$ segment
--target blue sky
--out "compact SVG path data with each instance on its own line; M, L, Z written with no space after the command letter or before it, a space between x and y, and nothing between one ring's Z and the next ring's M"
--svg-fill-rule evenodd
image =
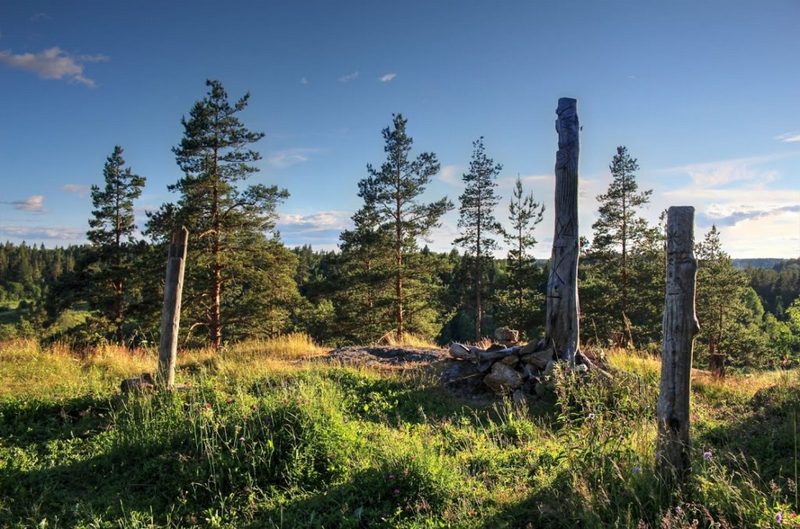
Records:
M165 187L181 176L170 150L181 138L180 118L204 92L204 79L219 78L233 97L249 91L253 99L242 118L253 129L263 131L261 171L252 181L286 186L292 196L281 208L280 229L286 244L333 248L359 202L356 185L369 162L379 164L383 157L381 129L389 124L393 111L405 114L417 149L436 152L443 168L425 193L432 200L445 194L456 202L474 138L484 135L488 153L505 166L499 180L503 203L497 215L504 219L512 182L517 173L550 210L538 230L537 256L548 256L552 233L553 170L556 146L554 112L559 96L577 97L583 129L581 159L581 232L590 236L597 196L611 181L607 167L617 145L624 144L640 162L639 185L655 191L646 215L653 220L669 205L695 205L699 235L716 222L727 250L735 257L798 257L800 247L800 2L735 0L675 2L418 1L142 2L5 0L0 7L0 240L42 242L51 246L83 241L91 208L87 187L102 180L102 164L116 143L123 146L127 162L149 181L137 210L141 225L144 211L171 199ZM431 238L431 247L446 251L455 237L457 216L452 212Z

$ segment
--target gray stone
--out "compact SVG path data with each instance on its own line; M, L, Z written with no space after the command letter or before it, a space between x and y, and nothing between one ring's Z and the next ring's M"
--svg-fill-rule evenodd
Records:
M527 398L523 392L519 388L513 392L512 396L512 400L515 406L524 406L528 404Z
M490 373L484 377L483 382L498 394L504 394L520 387L523 381L520 373L508 366L499 362L493 365Z
M122 394L125 395L132 393L141 393L151 391L155 389L155 381L152 375L148 373L143 373L142 375L126 379L121 382L120 389Z
M525 363L531 364L538 369L545 369L548 363L554 359L554 352L552 348L549 348L544 350L530 353L521 357Z
M455 358L460 359L468 360L474 358L474 355L468 348L461 344L455 342L450 344L449 351L450 355Z
M550 360L546 365L544 369L543 374L546 376L552 375L556 364L554 360Z
M500 327L495 330L494 336L496 341L505 344L516 344L519 340L519 331L515 330L505 327Z
M507 356L499 360L499 362L512 367L518 364L519 363L519 359L520 358L513 354L508 356Z

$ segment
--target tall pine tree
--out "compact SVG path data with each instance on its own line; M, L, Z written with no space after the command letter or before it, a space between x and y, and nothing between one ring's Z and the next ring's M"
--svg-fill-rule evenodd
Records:
M221 346L226 324L242 329L251 324L264 327L264 334L278 332L281 322L287 318L286 310L275 305L266 306L265 288L276 295L278 304L285 303L296 294L296 286L289 272L288 282L281 283L297 259L281 245L267 239L266 233L275 227L277 205L288 197L288 191L259 184L241 188L241 184L259 170L254 164L262 157L251 147L265 135L249 130L238 117L249 103L249 93L231 103L222 83L209 79L207 96L194 104L187 118L182 119L184 136L179 146L173 148L177 163L185 175L168 189L180 195L175 204L166 204L149 219L149 230L165 239L177 226L184 225L191 231L186 282L192 302L188 306L199 311L192 326L206 326L209 345L216 349Z
M462 234L453 242L464 249L466 258L472 261L473 267L472 288L474 296L474 334L476 342L481 339L483 318L482 299L484 288L483 281L485 261L493 259L492 252L497 249L497 241L491 236L501 233L502 228L494 216L494 210L500 199L496 192L496 177L502 170L502 166L486 155L483 137L473 142L473 151L468 172L463 174L462 179L466 187L460 198L459 218L458 225Z
M367 205L374 209L380 230L387 230L388 247L384 249L391 253L393 259L389 269L394 281L394 298L395 332L398 339L402 340L406 331L406 291L415 284L413 269L421 260L409 260L417 248L417 239L428 235L433 228L438 226L441 216L453 206L446 197L431 203L421 203L420 197L433 176L439 171L440 165L434 153L425 152L412 159L411 152L413 140L406 132L407 121L401 114L393 115L393 124L381 131L385 142L386 160L378 170L369 163L367 167L368 176L360 185L362 197Z
M609 167L612 179L607 191L597 197L599 204L599 218L592 226L594 233L590 259L605 284L605 306L595 315L599 321L605 320L610 328L606 329L616 336L615 341L622 345L630 345L631 325L630 289L632 273L631 269L635 264L631 257L652 234L652 229L641 215L641 208L649 203L652 190L639 191L635 173L640 169L637 160L629 155L627 147L619 146Z
M87 237L93 246L96 262L93 268L91 281L95 288L91 296L100 310L114 324L116 340L122 340L122 330L125 319L128 302L126 298L126 286L134 271L133 249L136 226L134 222L134 200L140 197L146 181L144 177L134 174L130 167L125 167L122 148L118 144L105 162L103 173L105 185L102 189L96 185L91 186L91 196L93 208L92 215L89 221L90 229L87 233Z
M542 221L545 208L543 204L536 202L532 192L526 195L520 178L517 177L509 207L509 215L510 229L504 231L504 239L509 248L507 256L508 287L502 296L501 311L506 324L523 331L530 336L536 326L543 321L542 303L545 297L536 287L545 280L541 270L536 264L533 251L537 241L534 234L537 225Z

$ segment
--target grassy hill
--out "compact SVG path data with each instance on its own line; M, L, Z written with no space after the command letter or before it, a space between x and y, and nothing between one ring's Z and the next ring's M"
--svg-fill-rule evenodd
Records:
M698 372L693 385L694 474L689 488L680 494L654 475L654 415L659 363L653 358L612 351L607 356L616 376L610 384L598 378L582 382L558 373L553 394L520 408L490 399L459 398L439 387L432 372L387 372L343 367L307 359L324 352L297 334L283 339L242 344L216 355L201 349L182 353L178 380L191 384L187 390L165 395L117 396L122 378L155 369L155 355L149 351L125 352L108 347L82 358L58 346L43 350L34 342L11 342L0 346L0 527L228 527L232 528L523 527L761 527L796 526L796 419L800 390L798 371L770 372L718 381Z

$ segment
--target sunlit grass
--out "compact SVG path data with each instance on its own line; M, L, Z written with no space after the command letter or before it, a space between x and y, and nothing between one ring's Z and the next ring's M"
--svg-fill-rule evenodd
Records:
M717 380L701 372L695 373L695 406L699 401L692 480L685 495L662 482L655 469L655 402L660 364L657 358L617 350L606 353L615 375L612 381L593 375L584 381L557 369L553 392L530 408L506 400L480 405L447 393L430 380L363 368L345 368L312 359L324 351L302 334L234 345L218 351L197 348L179 353L178 379L187 385L179 392L118 398L120 379L156 369L156 350L130 350L108 346L78 355L59 343L42 349L32 340L0 345L0 527L394 527L580 527L690 528L693 517L701 527L772 527L777 511L794 521L791 488L778 473L758 474L752 458L772 464L787 455L788 431L774 429L786 419L776 418L766 430L746 399L762 390L774 391L760 405L769 407L763 418L789 413L800 390L796 373L768 372ZM742 400L734 415L712 414L711 410L726 409L732 394ZM777 437L751 444L741 442L744 437L774 432ZM701 455L706 448L714 453L709 461Z
M389 332L383 336L378 340L377 345L381 345L399 347L406 347L424 349L438 349L440 346L436 344L431 340L427 338L410 333L404 333L402 339L399 340L395 332Z

